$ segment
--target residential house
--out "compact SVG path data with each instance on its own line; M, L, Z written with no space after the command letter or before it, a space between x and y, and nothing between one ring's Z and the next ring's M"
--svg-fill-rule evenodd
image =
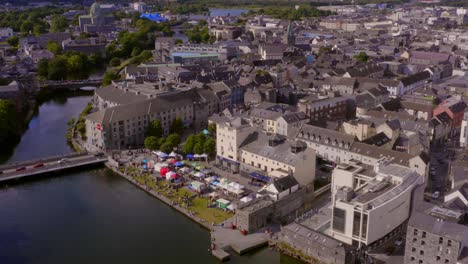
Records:
M433 115L436 116L439 114L444 112L448 114L451 120L453 133L457 133L461 132L459 130L461 127L464 116L465 110L467 107L466 103L462 100L459 99L455 97L450 97L446 99L435 108L434 111Z

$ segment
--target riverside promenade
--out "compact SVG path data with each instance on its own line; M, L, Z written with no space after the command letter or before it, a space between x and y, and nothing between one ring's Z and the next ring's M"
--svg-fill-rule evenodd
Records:
M139 183L130 176L123 173L118 170L114 167L109 164L110 163L105 163L106 167L110 169L114 172L126 179L133 184L143 190L155 197L166 204L172 208L176 210L201 226L211 231L211 225L204 220L198 217L192 213L188 210L182 207L177 204L174 204L173 201L151 189L144 185L139 184Z
M105 163L106 167L110 169L144 191L158 199L208 230L210 230L211 236L211 244L215 245L215 248L211 250L212 255L222 261L230 260L230 255L227 251L233 251L240 255L241 255L247 252L267 245L270 237L266 234L260 231L246 236L241 234L238 230L233 230L228 227L231 222L233 221L232 218L225 221L223 225L212 225L206 221L198 217L187 209L180 206L168 198L154 190L153 190L145 185L139 183L129 175L122 172L108 162L109 163Z

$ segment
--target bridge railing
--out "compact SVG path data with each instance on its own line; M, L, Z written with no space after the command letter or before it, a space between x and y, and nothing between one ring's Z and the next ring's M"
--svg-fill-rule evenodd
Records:
M34 165L34 164L48 162L65 158L71 158L88 155L88 153L86 152L79 152L81 153L62 154L62 155L43 157L45 158L33 159L29 160L10 163L0 165L0 171L2 171L17 167L23 166Z

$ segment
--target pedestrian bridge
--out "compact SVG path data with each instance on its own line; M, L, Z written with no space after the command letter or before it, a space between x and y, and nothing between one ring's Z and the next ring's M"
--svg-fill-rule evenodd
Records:
M71 90L81 90L88 91L93 90L100 87L102 83L102 79L94 79L90 80L75 80L53 81L54 80L40 81L38 85L42 88L46 88L56 90L62 89Z
M74 153L72 154L59 156L21 162L5 164L0 166L0 182L32 176L61 171L74 168L103 163L108 160L107 156L100 154L92 154L84 153L78 154Z

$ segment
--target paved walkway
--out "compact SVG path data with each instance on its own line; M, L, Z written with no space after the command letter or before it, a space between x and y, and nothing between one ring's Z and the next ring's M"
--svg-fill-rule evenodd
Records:
M244 235L238 230L227 227L215 226L211 234L212 240L218 249L224 249L229 248L235 251L236 253L241 254L245 253L252 249L263 246L267 244L270 238L269 234L262 231L246 235ZM226 223L231 223L233 220L227 220Z

